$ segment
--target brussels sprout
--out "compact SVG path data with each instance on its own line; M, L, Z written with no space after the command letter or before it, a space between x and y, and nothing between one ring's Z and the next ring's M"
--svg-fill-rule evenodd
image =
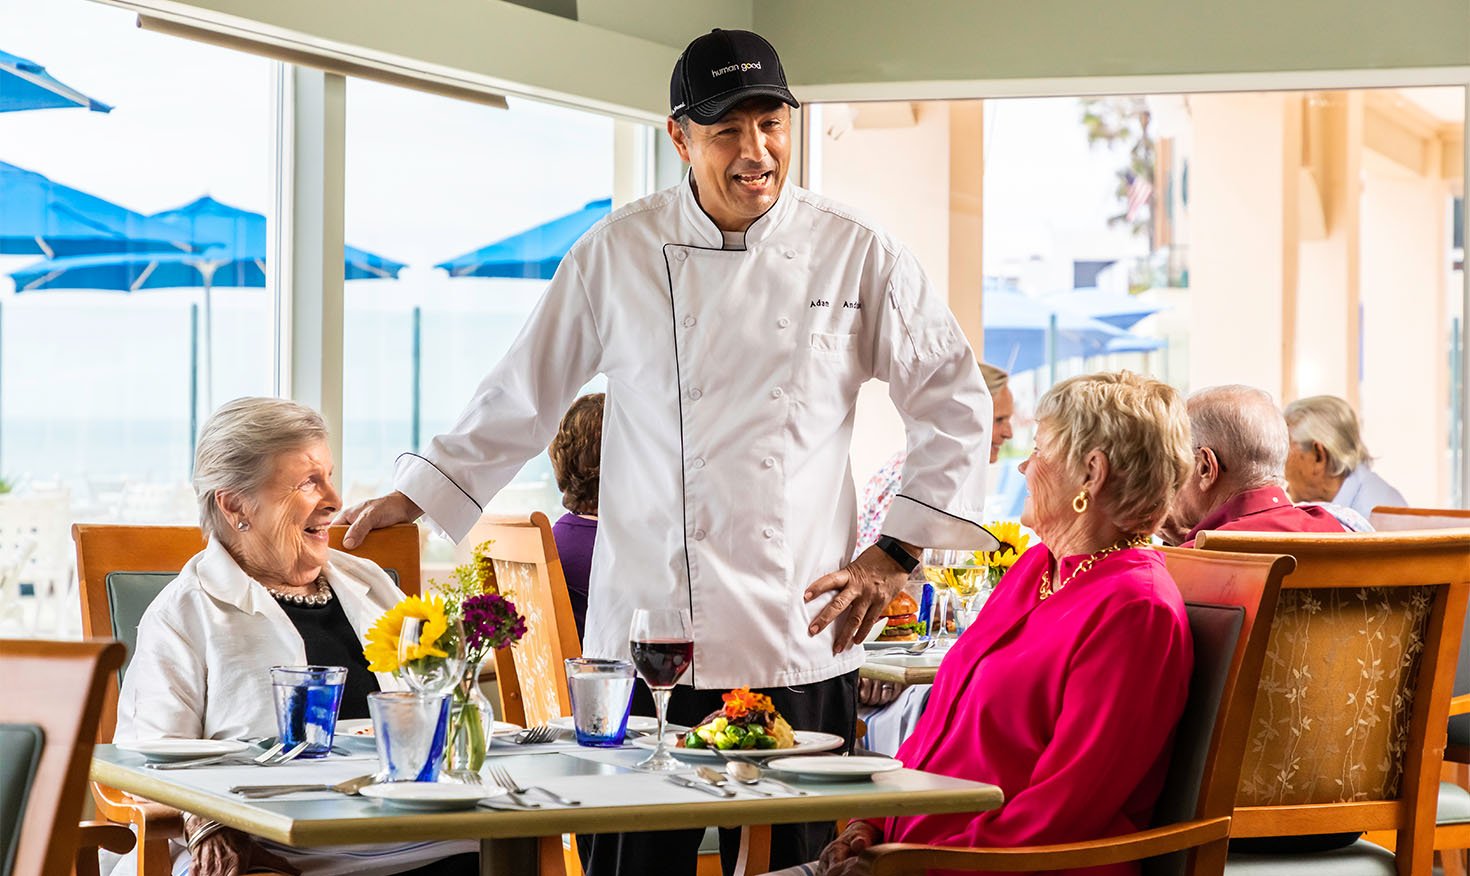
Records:
M755 739L757 749L773 749L777 747L777 741L772 737L763 735Z
M689 749L705 749L707 746L705 741L698 733L690 733L685 736L684 741L684 746Z
M743 749L755 749L758 745L758 739L760 738L753 735L748 735L741 741L740 748Z

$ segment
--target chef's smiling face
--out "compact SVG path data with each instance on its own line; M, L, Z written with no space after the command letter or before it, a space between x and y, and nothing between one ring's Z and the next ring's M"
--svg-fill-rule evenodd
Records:
M741 103L712 125L702 125L688 118L683 125L670 118L668 124L669 133L682 159L690 164L697 198L702 208L722 231L742 232L776 203L789 171L790 145L790 107L777 99L754 98Z

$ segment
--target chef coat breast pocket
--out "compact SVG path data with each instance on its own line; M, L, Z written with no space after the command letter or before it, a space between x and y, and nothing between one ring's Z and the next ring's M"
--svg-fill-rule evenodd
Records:
M810 335L810 349L815 356L842 358L854 356L857 348L857 334L824 332L813 331Z
M808 392L804 394L810 406L820 406L819 400L833 389L840 390L829 398L840 410L844 410L857 386L861 383L863 370L860 340L860 335L852 333L812 331L810 335L804 375Z

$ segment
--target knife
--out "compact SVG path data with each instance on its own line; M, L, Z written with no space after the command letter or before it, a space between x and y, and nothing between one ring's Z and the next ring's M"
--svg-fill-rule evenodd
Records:
M680 786L703 791L718 797L729 798L736 796L732 791L703 782L697 781L685 776L672 775L667 777L668 781Z

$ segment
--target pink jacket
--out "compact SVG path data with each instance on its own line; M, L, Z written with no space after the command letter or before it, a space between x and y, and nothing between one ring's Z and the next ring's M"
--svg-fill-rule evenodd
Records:
M1104 558L1046 601L1038 600L1039 579L1053 558L1043 545L1027 551L1004 577L974 623L945 657L921 721L896 755L907 767L999 785L1007 800L999 809L984 813L891 817L878 822L886 841L939 845L1005 847L1097 839L1147 827L1167 769L1173 733L1186 699L1193 658L1192 643L1182 599L1157 551L1130 548ZM1075 870L1088 876L1136 876L1137 864ZM1064 557L1058 578L1065 579L1084 557Z

